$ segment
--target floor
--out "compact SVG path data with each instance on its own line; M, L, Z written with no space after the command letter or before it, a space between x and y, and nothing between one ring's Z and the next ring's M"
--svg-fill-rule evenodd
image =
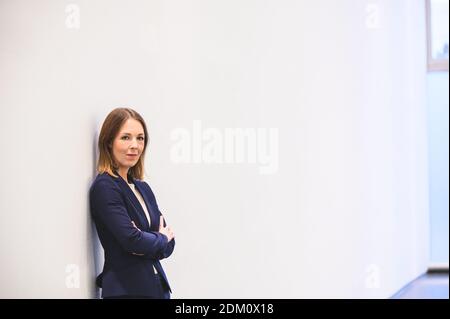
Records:
M449 276L448 272L446 273L428 273L420 277L409 284L392 297L394 299L449 299Z

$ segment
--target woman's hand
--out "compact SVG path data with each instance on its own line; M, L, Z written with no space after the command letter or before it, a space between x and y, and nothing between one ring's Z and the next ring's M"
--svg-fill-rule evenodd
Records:
M163 216L160 216L160 221L159 232L167 236L169 242L170 241L175 237L173 230L169 226L165 227L163 227L164 223ZM135 221L132 221L132 225L138 230L141 231L136 225L134 222Z
M169 226L165 227L162 225L164 225L164 221L163 216L160 216L159 232L167 236L169 242L175 237L174 233L170 227Z

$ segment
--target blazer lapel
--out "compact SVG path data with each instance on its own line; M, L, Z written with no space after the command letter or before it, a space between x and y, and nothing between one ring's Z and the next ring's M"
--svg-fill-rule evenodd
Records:
M129 201L137 212L138 212L141 218L141 224L143 223L150 230L150 226L147 219L144 211L138 199L131 188L130 187L124 179L119 175L120 176L116 179L120 187L125 194ZM132 178L132 181L144 199L146 205L150 215L151 216L148 203L145 197L142 193L142 192L136 184L134 180ZM153 224L153 218L151 218L151 220Z
M147 193L144 189L140 181L137 181L133 180L136 187L139 192L143 198L147 208L151 221L151 226L150 228L154 230L158 230L159 228L159 215L156 215L157 213L152 205L152 203L149 198L148 199Z

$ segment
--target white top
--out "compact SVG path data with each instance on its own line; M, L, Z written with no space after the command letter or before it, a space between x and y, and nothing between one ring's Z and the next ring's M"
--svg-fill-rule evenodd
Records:
M134 184L127 183L133 191L136 196L138 199L144 211L149 224L150 226L151 224L151 219L149 214L144 200L142 196L136 188ZM154 266L153 267L154 273L156 274L157 272Z
M151 225L151 219L149 214L144 200L142 196L137 189L136 189L134 184L132 184L128 183L128 184L133 191L136 196L138 199L144 211L149 224L150 227Z

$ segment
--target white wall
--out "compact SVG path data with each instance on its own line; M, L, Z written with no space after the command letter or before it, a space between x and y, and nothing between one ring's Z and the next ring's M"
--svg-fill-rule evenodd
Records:
M88 298L94 296L95 243L88 211L88 188L94 174L96 140L102 120L113 107L132 106L146 118L150 133L146 180L152 185L164 215L176 231L177 245L174 254L164 264L176 298L217 298L388 297L425 270L428 257L428 215L425 96L425 58L424 7L421 0L207 1L11 1L0 1L0 35L1 179L0 224L1 248L0 297L67 297ZM255 163L214 164L200 163L176 164L170 154L174 143L170 136L182 127L193 133L194 120L200 120L202 127L225 132L226 128L278 128L278 172L263 176ZM74 272L66 273L67 264L79 265L80 288L69 288ZM74 28L74 11L64 12L70 2L80 8L80 29Z
M449 74L447 70L446 72L432 72L427 75L427 98L428 120L428 135L429 173L430 213L430 231L431 235L430 264L431 267L448 267L449 263L449 167L449 88Z

